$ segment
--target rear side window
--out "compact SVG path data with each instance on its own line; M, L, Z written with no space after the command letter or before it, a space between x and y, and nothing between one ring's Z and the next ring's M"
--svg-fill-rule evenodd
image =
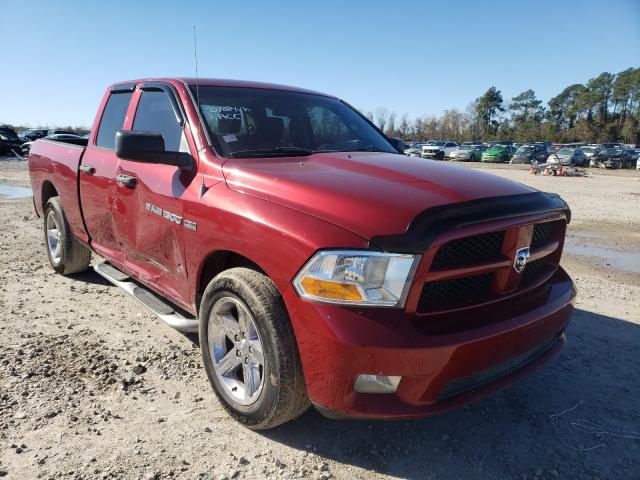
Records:
M97 134L96 145L103 148L114 149L115 141L115 135L117 131L122 129L127 110L132 94L132 92L124 92L122 93L112 93L110 96L104 109Z
M147 131L159 133L162 135L165 145L165 150L175 152L184 151L184 141L181 150L182 128L179 124L170 101L166 93L162 91L144 91L138 104L133 126L133 130Z

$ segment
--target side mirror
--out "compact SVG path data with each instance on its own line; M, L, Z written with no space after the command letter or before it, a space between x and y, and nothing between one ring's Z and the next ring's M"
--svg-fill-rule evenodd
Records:
M190 154L179 152L167 152L165 149L164 140L161 134L156 132L140 131L129 131L121 130L116 132L115 143L115 152L118 157L127 160L145 163L150 163L171 165L183 168L190 168L193 164L193 159Z
M405 142L401 139L397 137L387 137L387 139L400 153L404 153L404 151L406 148Z

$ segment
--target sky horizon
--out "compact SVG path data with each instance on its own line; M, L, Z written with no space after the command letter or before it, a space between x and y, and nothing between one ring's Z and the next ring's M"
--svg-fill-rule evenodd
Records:
M109 84L122 80L159 76L194 76L193 26L197 26L199 75L205 77L261 81L302 87L338 96L365 112L382 105L399 116L406 112L411 119L425 115L439 116L446 109L465 111L468 105L493 85L502 92L505 101L530 88L545 103L572 83L584 83L603 72L615 73L640 65L640 2L635 0L540 2L491 1L487 2L442 2L399 1L391 8L379 8L363 1L341 2L330 0L311 6L287 0L271 5L251 0L238 5L157 0L132 4L123 1L86 5L64 0L55 2L31 1L25 21L8 21L25 15L16 2L0 0L0 16L4 21L4 75L0 75L0 124L90 127L103 92ZM609 30L615 23L615 36Z

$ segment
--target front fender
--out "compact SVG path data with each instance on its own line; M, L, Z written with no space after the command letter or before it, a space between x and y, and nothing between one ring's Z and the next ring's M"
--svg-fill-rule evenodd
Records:
M191 303L195 305L202 266L209 256L217 251L229 251L244 256L260 267L274 283L280 292L284 292L295 275L309 258L320 248L367 248L367 240L336 225L290 208L247 194L231 190L221 181L209 190L198 202L192 202L185 205L184 218L197 224L197 230L185 230L185 254L190 281Z

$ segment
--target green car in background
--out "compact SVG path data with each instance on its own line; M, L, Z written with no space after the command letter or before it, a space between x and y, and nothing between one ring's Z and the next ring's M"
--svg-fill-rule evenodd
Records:
M512 158L516 150L512 145L495 145L487 150L482 154L481 161L484 162L498 163L507 162Z

